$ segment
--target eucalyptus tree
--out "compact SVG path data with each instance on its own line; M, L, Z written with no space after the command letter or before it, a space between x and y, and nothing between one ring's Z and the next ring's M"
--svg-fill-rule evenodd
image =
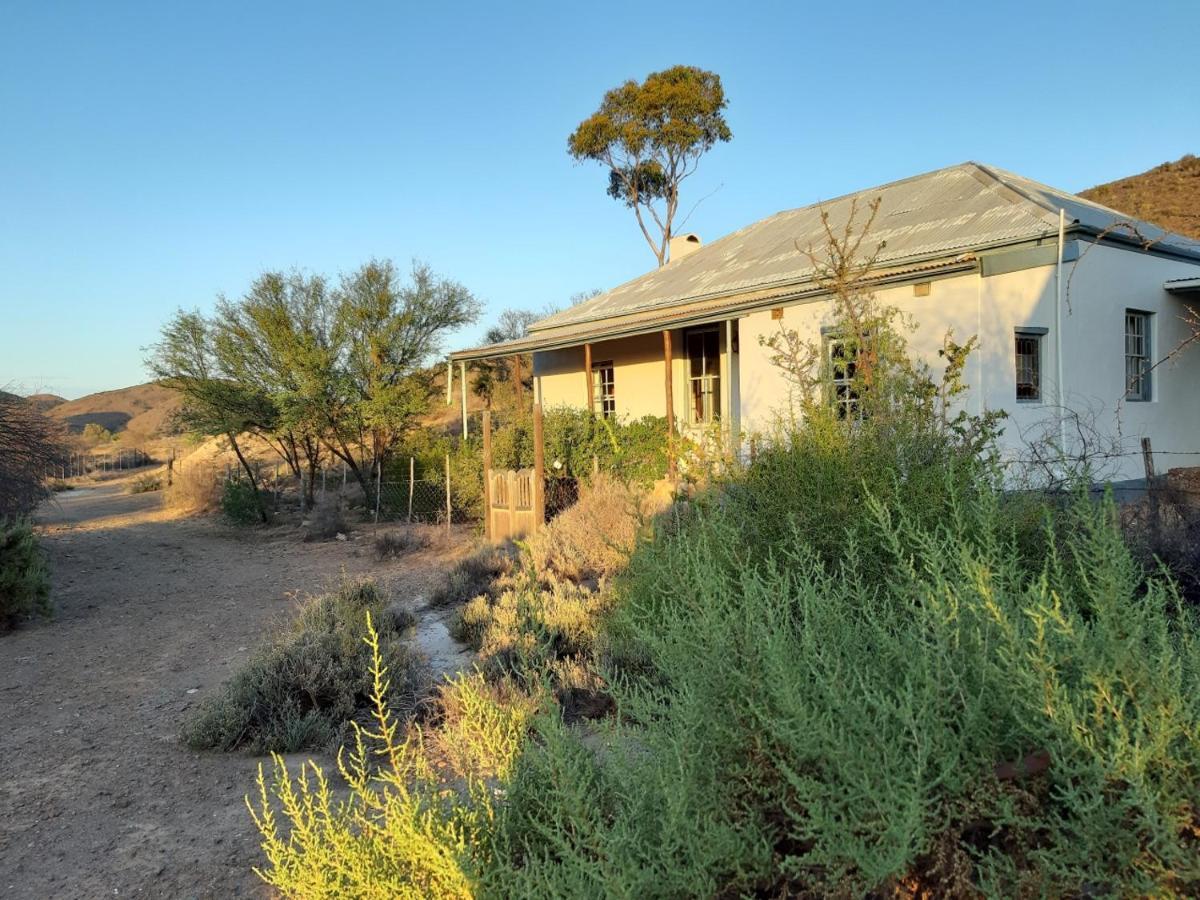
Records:
M632 79L606 93L598 110L578 125L568 139L568 152L577 160L597 161L609 170L608 194L633 210L639 226L660 267L668 263L670 241L679 207L681 183L696 171L700 158L718 143L730 141L733 135L722 113L727 104L719 75L692 66L676 66L651 74L640 84Z

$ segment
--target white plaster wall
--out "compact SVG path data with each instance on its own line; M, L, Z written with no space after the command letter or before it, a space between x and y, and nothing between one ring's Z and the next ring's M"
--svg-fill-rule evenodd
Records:
M1097 245L1076 264L1065 264L1063 324L1064 406L1081 411L1128 455L1112 461L1109 476L1115 479L1142 477L1139 438L1149 436L1157 453L1157 468L1200 464L1200 454L1175 455L1200 450L1200 346L1155 370L1153 402L1124 402L1124 310L1129 307L1155 313L1152 353L1159 359L1189 334L1180 317L1188 307L1162 289L1164 280L1197 274L1197 265ZM1045 266L983 278L975 273L932 281L930 295L916 298L911 284L877 291L878 301L900 308L919 323L909 338L911 352L940 374L942 364L937 354L948 328L959 342L977 334L981 343L966 371L969 390L961 400L974 414L987 409L1007 412L1001 448L1014 455L1029 436L1057 429L1057 365L1055 355L1055 266ZM748 432L769 432L788 404L788 385L759 341L782 326L818 340L821 326L831 323L832 302L822 300L786 306L782 321L772 320L769 310L758 311L741 320L741 403L743 428ZM1023 326L1047 328L1042 344L1042 403L1017 403L1015 396L1014 329Z

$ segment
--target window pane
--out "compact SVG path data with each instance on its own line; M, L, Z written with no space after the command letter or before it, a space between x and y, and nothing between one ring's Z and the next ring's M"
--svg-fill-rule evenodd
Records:
M1152 397L1151 368L1150 314L1137 311L1127 310L1125 316L1125 399L1149 401Z

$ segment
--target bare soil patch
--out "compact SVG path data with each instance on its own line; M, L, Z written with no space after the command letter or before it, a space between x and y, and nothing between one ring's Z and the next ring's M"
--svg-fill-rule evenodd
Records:
M399 600L412 603L419 619L415 637L440 671L451 672L467 664L470 656L449 637L441 612L423 607L431 586L471 542L465 532L401 559L376 562L366 528L344 540L304 544L295 525L243 531L206 519L189 519L162 508L158 494L126 494L125 479L63 493L39 517L53 572L54 621L30 624L0 639L0 895L11 898L127 896L164 897L268 896L250 868L260 862L257 837L243 803L260 759L242 755L195 754L178 742L179 726L189 709L220 686L304 594L317 592L342 575L370 575Z

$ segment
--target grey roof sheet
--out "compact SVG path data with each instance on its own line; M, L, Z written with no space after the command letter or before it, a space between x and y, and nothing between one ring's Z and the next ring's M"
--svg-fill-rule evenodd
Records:
M878 264L892 266L1056 234L1060 207L1065 210L1068 223L1098 234L1118 222L1133 222L1142 238L1157 239L1157 248L1200 257L1200 243L1170 234L1101 205L1005 171L971 161L807 207L781 212L726 236L665 267L647 273L583 303L538 321L531 327L531 338L541 332L733 293L806 282L813 274L811 263L798 247L820 249L822 242L821 212L827 212L834 229L844 225L854 199L865 214L865 204L878 197L881 208L870 237L874 243L887 242Z

